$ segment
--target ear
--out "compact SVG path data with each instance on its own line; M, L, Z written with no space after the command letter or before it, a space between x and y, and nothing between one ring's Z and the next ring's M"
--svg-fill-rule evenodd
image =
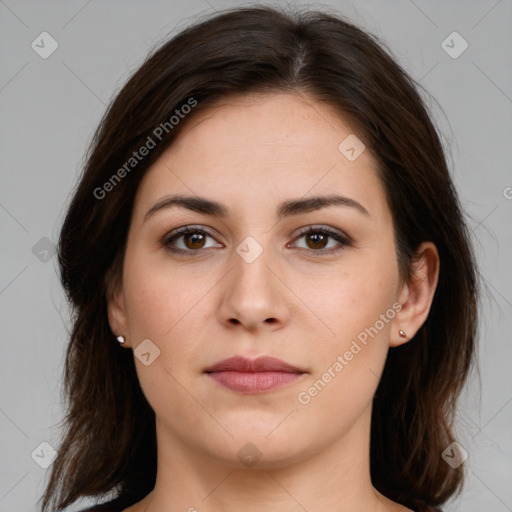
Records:
M125 342L120 346L125 347L130 347L130 338L129 334L123 290L121 285L117 284L113 290L108 293L107 300L107 305L108 319L110 327L115 336L122 336L125 338Z
M390 342L391 347L402 345L413 338L428 316L438 281L440 263L437 248L432 242L424 242L418 248L410 280L402 286L398 300L402 307L393 320ZM400 331L405 332L405 336L400 336Z

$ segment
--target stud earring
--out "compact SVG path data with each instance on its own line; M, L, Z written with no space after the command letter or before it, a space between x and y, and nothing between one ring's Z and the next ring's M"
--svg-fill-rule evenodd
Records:
M125 338L122 336L118 336L117 339L120 344L124 344L125 342Z
M399 334L400 336L405 338L406 337L407 337L406 333L402 330L399 330Z

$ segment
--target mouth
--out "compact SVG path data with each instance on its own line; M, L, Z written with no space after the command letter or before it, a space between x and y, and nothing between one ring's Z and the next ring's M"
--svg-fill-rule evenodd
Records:
M231 358L223 360L204 370L206 375L220 385L233 391L244 393L260 393L280 388L290 384L296 381L308 372L291 365L281 360L271 357L264 356L253 360L240 356L236 356Z

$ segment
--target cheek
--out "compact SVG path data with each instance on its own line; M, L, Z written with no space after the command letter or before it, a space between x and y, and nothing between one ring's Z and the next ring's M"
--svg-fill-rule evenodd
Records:
M357 268L353 267L349 270L339 272L321 279L316 279L313 292L311 292L311 283L309 279L304 279L297 290L297 294L306 298L305 302L313 315L309 316L317 319L317 330L328 343L332 347L342 346L367 328L371 327L392 305L395 297L395 277L392 271L384 276L377 266L372 268ZM388 323L383 327L379 324L379 330L388 331Z
M123 278L123 287L125 294L127 318L131 332L138 338L142 337L153 338L161 340L171 337L173 332L204 295L208 288L208 283L203 280L199 282L194 280L190 271L186 273L180 272L179 268L174 267L164 255L157 255L134 251L125 261L125 270Z
M346 407L350 404L367 404L371 399L376 388L387 355L391 322L396 313L392 307L394 303L396 276L391 267L374 264L338 273L339 278L322 281L316 292L309 297L308 305L323 322L316 321L319 341L315 346L315 373L309 383L318 382L317 386L308 394L314 401L327 407L329 403L336 403L338 407Z
M189 404L188 409L184 408L185 416L189 416L190 398L179 383L185 380L180 376L184 368L189 368L194 360L193 332L189 330L191 316L194 306L199 300L200 291L186 279L173 271L169 265L161 265L156 258L134 251L125 259L125 270L123 278L123 287L129 333L133 343L135 365L139 381L147 400L155 411L166 414L175 414L183 404ZM151 340L158 348L158 355L147 367L137 356L137 346L145 339ZM187 421L193 421L194 415L190 412L191 416Z
M368 273L364 279L360 276L345 276L344 281L327 288L331 301L324 301L323 320L336 332L319 337L319 343L315 344L314 371L308 380L298 391L296 399L311 430L326 429L326 417L330 426L327 430L333 434L349 429L372 402L386 360L389 344L390 323L395 313L392 308L393 296L390 292L389 283L373 279Z
M136 250L126 255L123 285L129 333L133 341L134 348L145 339L150 339L160 350L158 357L150 366L146 367L135 359L139 379L144 389L150 390L155 386L163 385L174 393L180 391L177 383L170 375L175 376L181 382L188 381L193 374L199 370L204 359L205 347L200 346L206 322L211 321L211 303L208 299L208 293L219 280L213 273L199 272L172 264L165 254L151 254Z

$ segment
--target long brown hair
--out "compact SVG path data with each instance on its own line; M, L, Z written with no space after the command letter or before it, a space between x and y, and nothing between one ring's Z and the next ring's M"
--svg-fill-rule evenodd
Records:
M107 320L107 298L114 283L120 279L134 196L144 174L194 115L227 95L254 92L292 92L335 107L376 158L394 222L396 250L402 276L409 279L416 247L423 241L433 241L441 259L439 280L428 319L410 342L390 350L374 400L371 435L371 476L374 487L392 500L414 509L443 503L461 489L463 465L453 470L440 455L454 440L452 425L457 398L473 364L477 327L478 278L469 235L447 165L440 138L416 83L396 62L384 43L339 15L317 11L302 11L263 6L230 9L197 21L154 50L113 100L95 133L87 157L86 164L65 218L57 248L62 283L73 309L73 325L65 361L64 394L67 404L63 437L43 499L41 511L61 510L82 497L112 495L127 506L139 501L153 489L156 476L155 416L139 385L132 354L118 345ZM133 153L148 143L148 136L155 144L148 154L127 168ZM169 122L173 113L192 111L177 123Z

